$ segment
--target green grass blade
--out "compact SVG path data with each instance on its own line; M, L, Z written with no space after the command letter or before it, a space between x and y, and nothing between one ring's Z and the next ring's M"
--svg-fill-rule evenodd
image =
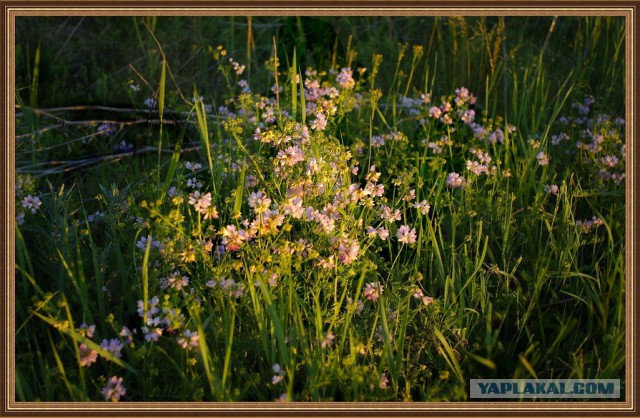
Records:
M75 400L77 399L75 387L71 383L67 377L67 374L63 363L61 360L57 349L50 332L47 332L48 338L57 367L63 382L68 392L71 399Z
M158 151L157 176L157 181L158 189L160 186L160 176L162 161L163 132L163 118L165 103L166 75L166 59L163 58L161 68L161 76L159 85L158 104L158 109L160 122L159 133Z
M233 214L239 214L242 206L244 187L245 181L246 165L243 164L241 169L240 176L237 187L235 193L235 199L233 209Z
M519 354L518 358L520 362L530 374L533 378L538 379L537 375L533 367L529 361L523 356Z
M441 349L443 356L445 360L452 370L461 384L465 384L465 383L460 365L456 355L448 342L443 335L439 329L434 328L434 333L441 344Z
M41 52L41 44L39 40L38 46L36 50L34 62L33 72L30 93L30 106L33 108L37 107L37 101L39 81L40 66Z
M297 112L297 80L298 76L297 71L297 64L296 49L294 46L292 64L290 71L290 78L291 90L292 112L292 116L295 121Z
M203 326L198 314L196 314L198 336L201 336L198 345L209 389L211 395L214 400L218 400L219 392L216 378L215 378L212 361L209 348L206 339L206 334Z
M202 146L206 153L213 189L215 194L214 170L211 150L211 146L207 121L207 118L204 104L200 98L196 89L194 89L194 106L195 108Z
M148 272L149 266L149 260L150 250L152 239L151 234L147 238L147 242L143 259L142 270L143 305L144 315L145 319L147 314L148 309L149 289L149 276Z
M192 110L187 118L187 120L183 126L177 139L175 144L174 151L171 158L165 180L160 199L163 200L167 193L171 185L173 179L177 170L181 154L182 145L188 124L188 122L191 118L193 110Z
M492 370L496 370L496 366L495 364L492 360L478 356L472 353L467 353L466 355L471 359L479 363Z
M225 349L225 353L222 376L221 379L221 386L224 391L226 386L226 382L229 372L231 357L232 350L233 346L234 332L236 316L235 308L232 304L231 309L231 313L230 317L225 318L226 334Z
M74 272L72 268L67 261L61 251L57 248L57 254L68 276L71 281L82 304L84 313L90 316L89 300L87 292L86 285L81 277L76 277L76 272ZM78 272L82 271L81 270L81 266L78 266ZM77 276L80 276L79 272Z
M164 112L165 104L166 82L166 61L164 58L162 62L159 90L158 105L158 109L160 121L161 125L160 124L160 129L162 129L163 116Z
M259 278L259 284L265 304L266 310L271 321L280 353L282 359L288 370L290 369L289 360L289 353L287 347L284 325L273 302L270 292L263 280Z
M135 375L138 375L137 370L127 363L116 357L110 352L103 349L97 344L91 340L77 333L74 329L68 328L60 328L59 331L64 334L72 338L77 343L81 343L94 350L101 356L119 366L124 368ZM56 326L56 321L51 318L34 311L33 314L51 326Z
M15 229L16 245L16 256L17 260L16 267L27 279L38 292L39 294L43 295L42 291L34 279L34 271L26 244L20 228L16 227Z
M300 99L301 117L301 121L303 126L305 125L306 121L306 102L304 88L302 84L301 83L300 90ZM298 71L298 74L300 74L300 71Z
M98 312L101 318L105 316L104 292L102 292L103 284L103 274L100 268L100 263L97 248L93 238L92 228L88 220L83 205L82 210L84 219L87 230L87 236L89 240L89 245L91 252L94 276L96 283L97 292Z

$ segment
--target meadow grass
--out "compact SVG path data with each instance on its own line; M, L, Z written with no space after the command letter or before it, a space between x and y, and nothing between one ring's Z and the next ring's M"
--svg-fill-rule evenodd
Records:
M624 20L614 17L261 17L29 18L17 18L16 71L16 393L19 401L467 401L470 378L613 378L625 380Z

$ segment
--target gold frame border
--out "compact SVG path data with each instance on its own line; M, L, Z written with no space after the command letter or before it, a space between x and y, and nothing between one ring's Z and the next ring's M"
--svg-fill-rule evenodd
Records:
M1 161L7 169L4 185L4 230L2 246L5 250L6 267L4 277L0 277L1 290L8 300L4 309L0 335L4 335L5 350L2 360L5 370L1 393L2 401L0 413L14 416L27 414L40 415L44 413L73 414L83 413L87 415L106 412L145 415L189 412L194 415L217 413L237 414L256 413L289 415L293 414L372 414L381 415L390 413L405 414L445 412L459 413L546 413L574 414L583 416L606 412L625 415L638 413L635 379L637 367L633 343L636 339L635 326L637 311L634 292L636 212L635 189L637 127L635 117L638 94L635 82L637 53L636 48L638 26L636 20L639 1L611 2L612 6L596 7L548 6L554 2L540 1L540 6L509 6L525 2L504 1L506 7L454 6L423 5L394 7L390 1L389 7L279 6L277 1L267 6L259 6L238 2L238 7L198 5L185 7L118 6L118 0L111 6L71 6L46 6L51 2L41 1L42 6L9 5L16 2L0 2L4 12L4 46L5 73L3 90L6 94L3 112L5 147ZM381 402L328 403L300 402L283 404L256 402L195 403L189 402L159 403L131 403L15 402L15 360L11 354L15 351L15 282L15 233L14 226L15 144L15 17L23 16L109 15L114 16L154 15L171 16L228 16L233 15L256 16L304 15L331 16L338 13L347 16L391 15L396 16L486 16L490 15L511 16L591 16L595 15L624 16L626 23L625 56L626 70L626 129L627 147L625 192L626 238L625 270L626 354L625 365L626 381L624 402L479 402L421 403Z

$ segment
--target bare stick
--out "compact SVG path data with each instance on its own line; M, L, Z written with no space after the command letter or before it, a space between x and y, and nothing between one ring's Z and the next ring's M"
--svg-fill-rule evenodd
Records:
M137 119L139 120L127 121L103 120L64 121L61 123L50 125L29 133L16 136L17 140L36 136L49 131L62 128L69 126L81 126L88 127L100 124L107 124L119 126L121 128L127 126L144 124L161 125L176 125L182 123L188 123L192 125L193 121L185 120L159 120Z
M154 95L155 93L155 91L142 75L138 72L132 64L129 64L129 67L140 79L149 89Z
M93 156L76 160L57 160L35 163L16 168L17 173L33 174L39 176L44 176L54 174L58 174L71 171L86 166L95 164L113 162L118 161L124 158L129 158L135 155L143 154L153 152L159 152L171 154L175 151L171 148L164 148L159 150L158 147L148 146L134 151L129 151L113 154ZM180 153L186 153L201 150L200 145L182 149ZM36 168L47 165L55 166L44 170Z
M15 104L16 109L21 109L28 110L35 114L47 116L58 119L59 117L52 114L53 112L92 111L101 111L117 113L141 113L148 114L150 113L155 114L159 113L157 109L148 109L120 108L98 105L78 105L62 107L44 108L34 108L27 106L22 106ZM178 112L167 109L164 113L170 113L183 116L188 116L189 112L185 111ZM16 117L24 116L22 112L16 114Z
M188 105L191 103L186 99L181 90L174 77L170 67L166 58L166 55L160 43L152 31L143 20L143 24L150 34L154 40L158 47L166 66L168 73L174 84L179 94L184 102Z

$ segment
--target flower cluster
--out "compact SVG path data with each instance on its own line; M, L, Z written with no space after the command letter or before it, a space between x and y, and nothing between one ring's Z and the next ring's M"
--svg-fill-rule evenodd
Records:
M118 402L122 396L126 395L127 389L122 385L123 381L123 377L112 376L107 383L107 385L102 390L102 394L106 401Z
M593 215L592 219L586 220L584 221L580 220L576 221L576 225L582 230L587 233L591 231L592 229L604 224L603 220Z
M574 103L572 107L577 110L577 117L562 117L557 120L562 131L551 136L551 145L560 146L564 144L571 146L571 137L565 132L569 129L573 130L577 129L580 139L574 142L575 149L579 151L578 160L587 170L595 174L604 182L611 182L617 186L625 180L625 170L626 150L624 142L624 129L625 123L624 119L603 114L593 115L593 107L596 102L593 97L586 97L583 101ZM566 152L572 152L571 147Z
M16 223L19 225L24 225L27 213L36 214L39 210L42 204L40 197L34 194L35 182L30 176L18 176L15 185L16 209Z
M481 174L489 175L493 174L497 171L497 167L495 165L491 165L492 158L489 154L473 147L470 151L476 158L476 160L466 160L466 166L467 170L478 176L483 175Z
M412 244L416 242L416 228L409 229L409 226L403 225L398 229L397 234L398 242L405 244Z
M363 294L365 298L371 301L375 301L381 296L384 291L384 286L378 282L372 282L366 284Z
M466 179L455 172L452 172L447 175L446 181L446 185L449 187L454 188L464 188L467 184L467 183Z
M196 330L192 332L188 329L183 331L182 336L177 338L178 345L184 349L191 350L198 347L199 343L199 336Z

